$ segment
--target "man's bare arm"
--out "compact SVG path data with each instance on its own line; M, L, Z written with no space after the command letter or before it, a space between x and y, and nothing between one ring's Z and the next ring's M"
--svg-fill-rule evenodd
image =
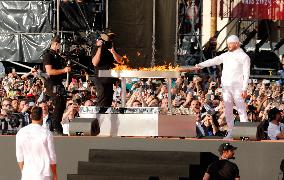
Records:
M210 175L207 173L205 173L203 179L204 180L210 180Z
M58 75L66 73L71 71L71 67L66 67L63 69L54 69L53 70L52 65L45 65L46 72L49 76L52 75Z

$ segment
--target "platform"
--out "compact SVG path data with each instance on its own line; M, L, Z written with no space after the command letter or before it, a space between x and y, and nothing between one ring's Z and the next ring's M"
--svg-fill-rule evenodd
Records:
M88 161L89 149L125 150L155 151L180 152L210 152L218 156L217 148L220 144L228 141L218 140L203 140L197 139L159 138L124 138L96 137L87 136L83 137L55 137L55 149L57 154L58 172L60 180L67 180L67 174L77 174L79 161ZM265 141L261 142L251 141L230 141L233 145L239 147L235 154L236 158L235 162L239 166L241 178L243 180L267 180L282 179L282 173L280 169L280 165L284 158L284 141ZM0 152L1 156L0 167L0 180L9 180L20 179L20 172L16 163L15 150L15 136L0 136Z
M196 137L196 119L194 115L165 115L157 113L141 114L142 113L122 114L97 114L99 113L88 114L80 113L81 118L77 118L72 122L70 122L70 135L75 135L82 132L86 135L91 135L91 123L95 118L98 120L99 128L99 132L98 136L146 136L151 137L155 136L178 137ZM134 110L140 110L138 109L133 109Z

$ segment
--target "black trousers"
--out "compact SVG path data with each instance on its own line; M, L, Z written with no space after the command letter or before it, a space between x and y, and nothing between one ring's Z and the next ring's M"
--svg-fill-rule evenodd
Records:
M63 129L61 123L63 114L65 110L66 106L67 97L63 94L54 93L53 89L53 85L52 84L48 84L50 85L47 85L47 93L50 97L53 103L54 107L53 113L52 120L53 131L60 132L58 133L63 133ZM64 88L63 84L61 88L63 88L64 90Z
M95 86L97 94L97 106L102 107L111 107L113 99L113 92L114 94L113 87L113 83L101 83L98 81L96 81L95 84Z
M52 99L54 106L53 117L52 122L54 130L55 131L62 133L63 133L63 129L61 123L63 114L65 110L66 106L66 97L62 96L54 96L56 97L52 97Z

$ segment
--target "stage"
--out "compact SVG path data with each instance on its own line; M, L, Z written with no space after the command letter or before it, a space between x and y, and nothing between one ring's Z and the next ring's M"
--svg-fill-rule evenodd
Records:
M187 152L210 152L218 156L217 147L222 143L228 141L211 139L205 140L199 139L159 138L151 138L119 137L95 137L89 136L75 137L55 137L55 146L57 157L59 180L67 180L67 174L77 174L78 161L88 161L89 149L123 150L129 151L136 150L148 152L148 151ZM284 141L264 141L260 142L252 141L230 141L233 145L239 147L235 154L236 158L235 162L239 166L241 178L243 180L274 180L282 178L282 173L280 169L281 162L284 158ZM12 180L20 179L20 172L16 163L15 150L15 136L0 136L0 151L1 155L0 168L0 180Z

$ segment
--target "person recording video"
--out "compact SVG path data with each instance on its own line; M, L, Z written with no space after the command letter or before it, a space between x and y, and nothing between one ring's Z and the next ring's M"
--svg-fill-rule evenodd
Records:
M101 34L100 39L97 40L96 45L95 53L93 53L92 62L94 66L95 70L94 79L93 78L97 93L97 106L104 107L110 107L112 103L113 97L113 85L115 81L114 78L102 78L98 77L98 74L99 70L108 70L114 68L114 63L116 63L123 64L121 56L115 51L113 41L114 35L113 33L110 33L106 34Z
M43 71L46 72L49 77L46 80L46 91L47 93L51 98L54 104L54 109L52 122L54 129L53 129L55 134L60 135L63 133L62 125L61 124L62 116L64 112L66 104L66 100L65 89L62 83L63 79L66 77L66 73L68 73L71 71L71 67L67 66L65 68L63 64L64 60L58 53L60 49L60 39L57 35L51 40L51 44L50 49L45 52L43 56Z

